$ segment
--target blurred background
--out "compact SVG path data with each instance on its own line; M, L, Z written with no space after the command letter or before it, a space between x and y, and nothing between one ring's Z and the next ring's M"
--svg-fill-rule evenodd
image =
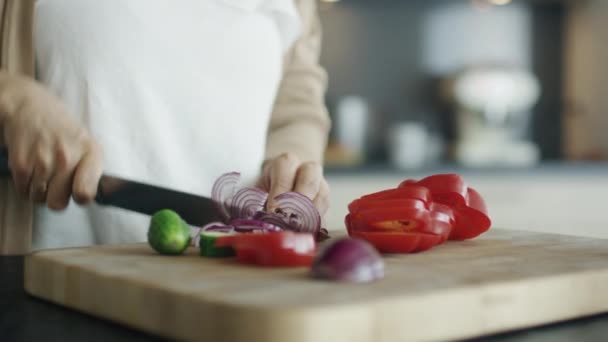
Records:
M608 97L603 93L608 87L608 42L608 0L334 0L319 2L324 31L322 62L331 77L326 101L334 123L326 156L327 175L333 188L333 202L337 209L332 211L328 224L341 226L346 203L364 193L394 186L404 178L414 178L442 172L456 172L462 174L487 197L496 225L516 229L528 229L579 234L584 228L572 229L574 215L595 236L608 237L608 222L602 215L603 198L608 192L608 135L604 132L608 125Z

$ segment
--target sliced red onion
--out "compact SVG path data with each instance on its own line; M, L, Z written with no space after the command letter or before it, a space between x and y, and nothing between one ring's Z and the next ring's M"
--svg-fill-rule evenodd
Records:
M277 209L272 213L264 213L268 194L262 190L255 188L243 188L237 191L237 185L240 179L240 173L232 172L223 175L217 179L212 188L212 198L216 203L225 224L237 219L251 219L261 221L273 228L262 228L263 231L274 231L278 228L297 232L312 233L319 242L329 237L327 230L321 228L321 218L314 204L307 196L294 192L284 193L275 198ZM229 228L215 227L213 231L225 231L229 229L234 229L240 231L256 231L261 229L245 224L233 225Z
M203 232L214 232L231 233L235 231L235 227L225 224L221 222L213 222L206 225L201 228L191 229L191 244L196 247L199 247L200 243L200 234Z
M281 218L288 225L284 228L298 232L317 234L320 229L321 217L313 202L307 197L299 193L293 192L289 192L280 195L275 198L275 204L277 208L273 213Z
M362 283L375 281L384 277L384 263L382 258L378 252L367 242L363 240L350 238L343 238L325 246L316 257L313 263L312 270L312 276L316 278Z
M210 232L231 232L235 230L235 227L231 225L227 225L221 222L214 222L204 226L201 230L201 231Z
M285 230L294 230L289 227L289 225L287 221L286 223L282 216L277 215L272 213L260 212L258 212L254 217L255 220L261 221L272 225L277 226Z
M249 232L256 231L275 232L279 232L283 230L281 227L273 224L258 220L248 219L235 219L230 222L236 232Z
M231 201L230 216L232 218L253 218L257 212L262 211L265 207L268 194L262 190L255 188L242 188L234 195Z
M230 218L230 214L229 209L231 206L231 202L234 195L236 191L236 187L239 182L240 178L240 173L236 172L232 172L224 174L217 179L214 184L212 188L211 196L218 206L218 209L225 220L228 221Z

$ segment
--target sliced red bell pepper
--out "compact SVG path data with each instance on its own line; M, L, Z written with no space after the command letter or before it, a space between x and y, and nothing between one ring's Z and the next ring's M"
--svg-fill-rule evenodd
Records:
M432 200L444 204L451 206L462 205L466 204L466 197L468 188L461 176L454 174L440 174L427 177L417 181L410 179L403 181L399 186L400 189L404 189L410 187L424 187L428 189L432 195Z
M366 201L371 200L403 199L416 199L421 200L426 203L430 202L431 198L431 193L429 189L423 186L419 186L411 185L411 186L400 188L390 189L362 196L360 200Z
M468 187L462 178L455 174L440 174L424 178L418 181L409 179L404 181L395 189L390 189L363 196L348 204L349 214L344 218L349 235L366 239L382 252L405 253L426 250L449 239L458 240L473 238L488 230L491 224L484 201L474 189Z
M375 247L380 253L406 253L421 252L429 249L440 243L441 237L437 235L418 233L392 232L353 231L350 235L353 237L363 239L367 241Z
M485 202L479 193L474 189L469 187L468 190L468 206L486 215L486 217L488 213L487 208Z
M411 180L406 180L399 185L399 188L404 189L411 187L418 187L422 186L428 188L431 192L433 201L439 203L449 206L454 210L455 223L449 238L453 240L459 240L470 239L478 236L487 231L491 225L491 221L487 213L487 209L485 203L479 193L472 188L468 187L460 175L452 174L440 174L424 178L419 181Z
M446 241L452 233L455 221L455 214L453 210L448 206L438 203L432 203L430 209L429 228L424 231L430 233L441 236L440 244Z
M240 234L223 237L218 238L215 243L216 247L232 246L236 253L237 260L242 263L273 267L289 267L308 266L312 264L316 250L316 246L313 234L299 233L288 231L281 232L260 234Z
M378 208L369 209L353 214L352 219L352 226L357 230L363 231L367 230L384 231L395 231L410 232L421 231L427 228L429 218L428 209L424 208L389 208L380 207Z
M455 210L455 221L456 223L450 235L449 239L454 240L463 240L475 238L488 230L491 225L491 220L487 215L471 207L466 207Z
M418 232L438 235L446 237L449 236L454 220L454 215L452 209L447 206L436 203L431 203L427 209L427 204L419 200L407 199L401 200L371 201L362 203L356 207L360 210L351 212L346 219L346 224L349 229L364 231L385 231Z
M349 204L349 212L355 213L370 209L375 209L380 207L387 208L405 209L410 208L416 208L421 210L428 209L428 205L427 203L417 199L404 198L402 199L392 199L380 200L382 199L367 200L359 199L354 201Z

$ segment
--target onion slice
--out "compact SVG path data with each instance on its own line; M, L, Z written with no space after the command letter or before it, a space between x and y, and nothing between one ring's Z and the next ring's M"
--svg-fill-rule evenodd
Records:
M378 252L367 242L363 240L350 238L342 238L331 243L321 250L315 259L311 270L312 276L316 278L359 283L365 283L374 281L384 277L384 263L382 258Z
M249 219L254 217L256 213L264 209L268 195L266 192L257 188L251 188L247 187L241 189L235 193L231 201L230 213L230 217L234 219L239 218L245 218Z
M224 232L226 233L231 232L235 230L235 227L231 225L227 225L221 222L215 222L205 225L201 230L201 232Z
M258 220L248 219L235 219L230 222L231 226L233 226L236 232L260 232L258 231L267 232L279 232L283 230L281 227L273 224Z
M213 185L211 193L212 198L218 207L218 209L223 219L227 222L230 218L230 214L229 209L231 206L231 202L236 191L237 185L240 179L240 172L232 172L224 174L217 179Z
M200 247L200 236L202 232L212 232L231 233L235 231L234 226L227 225L222 222L212 222L200 228L191 229L191 244L195 247Z
M277 207L273 214L281 218L286 225L284 228L297 232L317 234L320 229L321 219L320 215L313 202L307 196L294 192L290 192L279 195L274 199Z

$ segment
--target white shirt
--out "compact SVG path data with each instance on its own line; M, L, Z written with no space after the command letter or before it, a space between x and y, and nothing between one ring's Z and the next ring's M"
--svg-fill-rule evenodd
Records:
M222 172L241 171L244 183L252 184L258 174L264 151L267 127L280 78L283 55L299 34L299 20L292 0L37 0L34 31L38 79L62 99L71 111L92 133L104 149L104 172L114 175L208 196L213 182ZM83 208L72 203L65 212L55 213L41 206L35 212L33 243L35 249L97 244L145 241L149 217L117 209L93 205Z

